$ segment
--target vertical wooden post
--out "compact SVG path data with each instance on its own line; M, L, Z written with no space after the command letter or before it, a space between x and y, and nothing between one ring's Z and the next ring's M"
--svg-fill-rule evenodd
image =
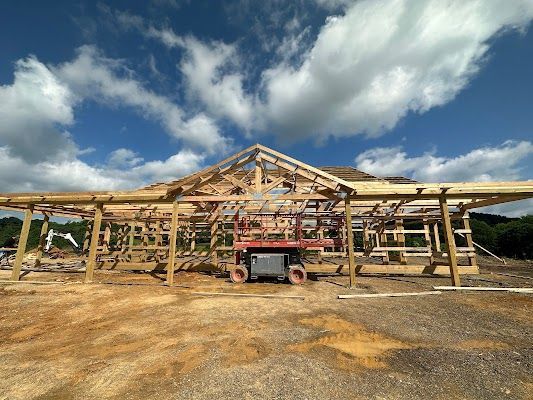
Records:
M195 250L196 246L196 222L190 222L191 226L191 235L190 250L192 254Z
M29 234L33 212L34 205L30 204L27 208L24 213L24 219L18 243L15 261L12 272L11 280L16 281L20 280L20 274L22 266L23 258L25 253L27 241Z
M261 193L262 189L262 168L261 157L259 154L256 156L255 167L255 188L257 193Z
M404 227L403 226L403 220L400 219L395 221L395 227L397 231L397 242L399 247L405 247L405 235L403 232ZM400 250L399 253L399 258L400 264L404 264L403 265L407 264L406 258L405 254L406 254L404 250Z
M161 260L161 251L160 247L162 247L162 236L161 232L163 228L162 223L163 222L158 220L157 222L156 220L156 234L155 245L157 248L155 251L155 258L158 264Z
M111 223L109 222L108 221L105 225L104 235L103 240L103 251L108 253L109 249L111 234Z
M86 268L85 281L87 283L92 282L94 274L94 270L96 265L96 260L99 241L103 210L103 203L97 203L95 210L94 218L92 226L92 232L91 239L88 256L86 264Z
M370 244L370 240L369 231L368 233L369 227L368 220L364 219L366 220L363 220L363 241L364 251L364 255L367 255L367 253L369 250L371 246Z
M146 262L147 261L148 253L148 248L147 250L149 240L148 237L148 232L150 229L150 224L148 221L144 221L146 222L141 226L142 234L142 253L141 258L142 262Z
M467 212L463 215L463 219L464 229L466 230L470 230L470 233L466 232L465 234L467 245L467 247L474 248L470 223L468 212ZM477 260L475 250L467 252L473 255L469 256L469 265L472 266L476 266L477 264Z
M456 248L455 244L454 235L452 228L447 201L444 195L439 200L445 236L445 242L447 250L448 256L448 260L450 269L450 273L453 286L461 286L458 271L456 253Z
M173 204L171 224L170 230L169 241L169 255L167 267L167 283L169 286L173 285L174 279L175 256L176 252L177 231L179 207L179 203L174 200Z
M355 270L356 266L355 263L354 244L354 240L352 226L352 221L350 197L348 194L345 199L346 226L347 240L348 253L349 261L349 274L350 278L349 283L350 288L356 287L355 286L356 273Z
M82 249L82 254L85 255L86 255L88 249L89 249L91 233L92 229L92 225L88 220L86 227L84 235L84 239Z
M423 220L424 231L424 235L426 243L427 248L430 253L429 260L429 264L433 266L434 261L433 254L431 236L430 231L429 224L427 220Z
M41 260L45 244L45 241L47 236L49 221L49 217L48 215L44 215L43 222L41 229L39 240L39 242L34 266L37 268L41 265Z
M211 235L210 246L210 252L212 256L212 262L215 266L215 268L218 264L218 254L217 250L218 238L218 218L216 215L215 218L212 222L212 224L210 228Z
M438 222L436 221L433 225L434 234L435 244L435 248L436 252L441 252L441 244L440 239L438 226Z
M388 242L386 230L386 221L384 220L382 221L381 230L381 246L384 247L388 247ZM389 264L390 260L389 254L389 250L385 250L385 255L383 258L383 264Z

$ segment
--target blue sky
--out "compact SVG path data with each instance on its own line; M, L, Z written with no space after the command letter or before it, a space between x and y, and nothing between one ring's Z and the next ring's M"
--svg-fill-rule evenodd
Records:
M43 2L4 1L0 15L0 181L4 191L67 190L134 188L154 181L170 180L210 164L257 141L314 165L352 165L378 175L406 175L422 181L512 180L533 179L533 156L533 75L533 1L452 1L450 7L440 1L384 0L354 2L346 0L286 1L204 1L154 0L143 2ZM533 211L530 202L497 211L515 215Z

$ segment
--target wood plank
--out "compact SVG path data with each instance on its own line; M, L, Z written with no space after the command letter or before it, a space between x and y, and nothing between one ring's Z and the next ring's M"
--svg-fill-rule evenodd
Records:
M101 223L102 221L103 207L103 203L97 203L95 210L94 221L93 219L91 240L89 248L89 253L87 259L85 278L84 281L88 283L93 281L94 271L96 264L97 249L99 240Z
M167 267L167 283L169 286L173 285L174 279L175 256L176 250L177 231L178 223L179 203L176 201L174 201L172 215L171 226L171 230L169 238L169 255Z
M347 241L349 264L349 274L350 278L349 283L350 288L354 288L356 283L355 282L356 271L354 249L354 242L351 211L350 198L351 197L347 196L345 202L346 225L347 227Z
M447 291L451 290L458 291L460 290L465 291L499 291L506 292L527 293L533 293L533 287L529 288L513 287L475 287L463 286L459 287L455 286L434 286L433 288L436 290L440 290Z
M342 295L338 295L338 299L342 299L365 298L378 298L395 297L418 296L433 295L440 294L443 292L435 290L435 291L411 292L384 293L370 294L364 294Z
M447 201L445 196L442 196L439 200L443 224L445 235L445 242L447 250L448 255L448 259L450 270L450 274L453 286L461 286L459 275L457 271L457 266L456 249L454 236L451 223Z
M13 267L11 278L12 281L16 281L20 280L20 274L22 266L22 263L25 252L30 229L33 212L33 205L30 204L27 208L24 213L24 217L23 224L21 228L21 232L19 238L15 260Z
M47 235L49 223L49 216L45 215L43 219L43 222L40 233L39 240L34 267L37 268L41 265L41 261Z

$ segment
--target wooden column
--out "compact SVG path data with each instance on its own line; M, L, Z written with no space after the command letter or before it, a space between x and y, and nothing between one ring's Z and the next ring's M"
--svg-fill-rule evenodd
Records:
M43 222L41 229L39 240L39 242L34 266L37 268L41 265L41 260L45 244L45 241L47 236L49 221L49 217L48 215L44 215Z
M196 245L196 223L194 222L190 222L191 226L191 236L190 249L191 253L195 251Z
M147 250L149 240L148 237L148 232L150 229L150 224L149 222L145 222L143 226L141 226L142 234L142 253L141 258L142 262L146 262L147 261L148 253L148 248Z
M103 208L103 203L97 203L95 210L91 239L88 256L86 264L86 268L85 281L87 283L92 282L94 274L94 270L96 265L97 249L99 242L101 224L102 220Z
M424 232L425 242L426 240L426 245L431 255L429 257L429 263L431 266L434 262L431 237L430 231L429 224L427 220L423 220Z
M447 201L445 196L443 196L439 199L444 231L445 235L445 242L448 256L448 260L450 269L450 273L453 286L460 286L460 280L458 272L457 260L456 253L456 248L453 231L451 223Z
M262 189L262 167L261 156L257 154L255 164L255 189L257 193L261 193Z
M158 248L162 246L162 236L161 232L163 228L162 223L163 225L162 221L156 221L156 231L155 246L158 247L155 251L155 258L158 263L161 261L161 249Z
M380 238L381 243L381 247L388 247L388 242L386 230L386 224L385 220L382 221ZM385 255L383 258L383 264L389 264L390 260L389 254L389 250L385 250Z
M349 284L350 288L354 288L355 286L356 273L355 270L356 266L355 263L354 244L354 240L352 226L352 218L351 211L350 196L347 195L345 202L346 224L347 242L349 262L349 277L350 275Z
M210 235L211 235L209 252L212 258L212 262L216 267L218 264L218 254L217 250L218 242L218 215L219 211L217 206L217 209L213 211L213 215L211 216Z
M103 240L103 248L104 252L108 252L109 250L110 241L111 235L111 223L109 222L108 221L105 225L104 235Z
M405 247L405 235L403 232L404 227L403 226L403 220L396 220L395 223L395 227L397 231L397 241L398 247ZM407 264L405 253L402 249L399 252L399 258L400 264Z
M178 223L179 203L176 201L174 201L173 206L171 223L169 239L169 255L167 267L167 282L168 286L173 285L174 279L175 256L176 252L177 231Z
M471 229L468 212L463 215L463 219L464 229L470 231L470 233L466 232L465 235L467 246L468 247L474 248L474 244L473 242ZM473 256L469 256L469 265L474 266L478 265L477 264L477 260L475 250L467 252Z
M92 229L92 224L89 222L87 222L86 228L85 230L84 239L82 247L82 254L85 256L89 248L90 242L91 233Z
M442 251L441 248L440 236L439 235L438 222L435 222L433 225L434 234L435 246L435 250L440 253Z
M33 212L34 206L30 204L27 208L24 213L24 218L18 243L15 261L12 272L11 280L16 281L20 281L20 274L22 266L23 258L25 253L27 241L29 234Z
M370 243L370 238L368 230L369 229L368 220L364 219L363 222L362 227L363 225L363 240L364 254L367 255L367 253L369 250L371 246Z

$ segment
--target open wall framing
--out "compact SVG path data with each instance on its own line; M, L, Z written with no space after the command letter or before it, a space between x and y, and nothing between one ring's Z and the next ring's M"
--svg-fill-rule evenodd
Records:
M86 262L85 280L90 283L99 269L167 271L167 282L172 285L175 271L180 269L201 270L217 270L233 268L237 261L235 254L243 244L251 241L261 246L283 246L291 243L303 249L306 269L310 272L347 272L350 276L350 285L354 285L357 273L426 273L450 275L453 285L460 285L460 273L477 273L476 257L468 217L470 209L533 197L533 182L508 182L422 183L399 177L378 178L349 167L313 167L262 145L256 144L210 167L175 181L155 184L133 191L60 193L0 193L0 209L24 211L24 220L12 273L12 280L19 280L31 219L34 214L79 218L90 221L83 245ZM411 237L418 237L416 246L408 245ZM40 262L41 250L35 262Z

